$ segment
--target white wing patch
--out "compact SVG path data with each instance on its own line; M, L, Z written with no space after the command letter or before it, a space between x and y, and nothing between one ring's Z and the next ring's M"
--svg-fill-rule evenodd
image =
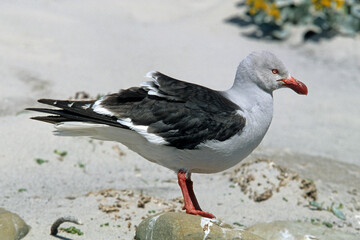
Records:
M102 98L98 100L93 104L94 105L92 107L93 111L99 114L110 116L114 116L114 114L112 112L100 105L103 100L103 98Z
M155 134L151 133L148 132L148 126L140 125L135 125L130 118L127 118L123 119L119 119L116 121L123 125L129 127L130 129L135 131L141 135L145 138L150 142L154 144L161 145L168 144L168 142L163 138Z
M86 104L81 107L85 110L88 109L91 105L92 104Z
M157 88L153 85L159 86L159 84L157 81L157 77L154 75L158 73L159 72L154 71L148 72L145 77L151 79L151 81L146 81L140 84L141 87L148 92L149 95L157 96L161 97L165 97L164 95L159 93Z
M156 80L156 79L155 75L159 73L156 71L151 71L149 72L145 75L145 77L150 78Z
M159 89L154 86L156 86L160 87L160 85L158 81L157 82L158 76L155 75L160 73L156 71L151 71L147 73L145 77L151 79L151 81L146 81L140 84L140 85L143 89L147 91L148 95L157 96L163 98L165 98L171 100L178 100L180 99L174 96L165 95L159 92L158 90Z

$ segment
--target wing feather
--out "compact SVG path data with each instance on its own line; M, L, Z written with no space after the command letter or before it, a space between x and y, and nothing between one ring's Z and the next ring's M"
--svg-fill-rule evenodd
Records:
M141 87L133 90L139 92L146 93L141 100L133 102L124 102L119 100L123 92L104 98L100 104L103 108L110 110L113 115L121 119L131 119L131 124L143 126L148 126L147 132L155 134L163 138L167 144L182 149L193 149L203 142L210 140L214 140L223 141L240 132L245 125L245 118L238 114L239 107L235 104L226 98L219 92L198 85L185 82L171 78L158 72L151 72L146 76L153 80L142 84Z
M52 114L51 116L36 117L32 119L53 123L73 121L99 123L117 127L130 129L137 132L151 142L158 144L163 144L182 149L195 149L202 143L209 141L224 141L242 131L246 122L245 118L238 114L239 107L224 96L219 92L197 85L174 79L158 72L151 72L147 75L152 81L144 82L141 86L122 90L118 93L110 94L97 101L80 101L45 99L39 99L40 102L60 109L32 108L27 109Z

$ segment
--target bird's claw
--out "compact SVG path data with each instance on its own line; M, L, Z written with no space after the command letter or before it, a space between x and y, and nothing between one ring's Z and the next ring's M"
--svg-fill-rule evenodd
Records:
M216 217L212 214L204 211L199 210L195 210L195 209L193 210L186 210L186 213L189 214L195 215L199 215L203 217L210 218L212 219Z

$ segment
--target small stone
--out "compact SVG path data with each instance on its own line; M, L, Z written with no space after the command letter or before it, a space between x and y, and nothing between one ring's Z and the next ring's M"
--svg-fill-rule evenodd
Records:
M18 240L26 236L30 229L30 228L17 214L13 213L10 212L2 208L0 208L0 239L3 240Z
M245 230L233 228L232 226L222 223L218 220L182 213L162 213L151 217L150 217L141 222L137 228L135 240L140 240L152 239L161 240L181 240L185 239L190 240L206 239L208 240L212 239L223 240L265 240Z
M140 208L145 208L146 203L149 203L151 201L151 197L149 196L142 196L140 200L138 202L137 207Z
M303 196L305 199L309 199L315 201L317 200L317 189L315 184L312 180L306 179L302 179L301 182L300 189L303 189L304 193L303 192Z
M310 223L294 222L278 221L268 223L260 223L252 226L246 229L248 231L264 238L268 240L284 240L282 239L301 240L308 239L315 240L320 240L324 239L329 240L359 240L359 237L348 233L346 233L320 225L314 225Z
M119 206L117 205L107 205L99 204L98 208L100 208L98 209L104 212L107 213L119 212L120 210L119 211Z
M259 202L264 201L270 198L273 194L271 189L267 189L266 191L262 193L258 196L255 196L255 202Z

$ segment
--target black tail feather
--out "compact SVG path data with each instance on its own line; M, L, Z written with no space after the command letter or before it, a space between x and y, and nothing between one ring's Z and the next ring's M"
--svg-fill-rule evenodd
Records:
M44 104L50 105L56 107L66 110L70 112L79 113L83 113L90 112L87 110L91 109L92 106L95 102L95 100L80 101L78 100L65 100L47 99L39 99L38 102Z
M25 110L35 111L44 113L55 114L47 117L61 117L67 119L67 121L75 121L92 122L96 121L96 119L92 119L86 116L83 116L78 114L63 110L50 109L44 108L26 108ZM39 119L34 119L37 120Z
M117 122L117 118L112 116L108 116L96 113L91 108L95 101L94 100L88 101L77 101L65 100L43 99L39 99L38 102L49 105L59 108L60 109L44 108L26 108L25 110L40 112L44 113L53 114L48 116L40 116L32 117L32 119L54 124L62 122L70 121L87 122L104 124L117 127L124 128L128 127L124 126Z
M56 124L61 122L72 121L69 119L64 117L58 116L37 116L35 117L31 117L31 119L45 122L53 124Z

